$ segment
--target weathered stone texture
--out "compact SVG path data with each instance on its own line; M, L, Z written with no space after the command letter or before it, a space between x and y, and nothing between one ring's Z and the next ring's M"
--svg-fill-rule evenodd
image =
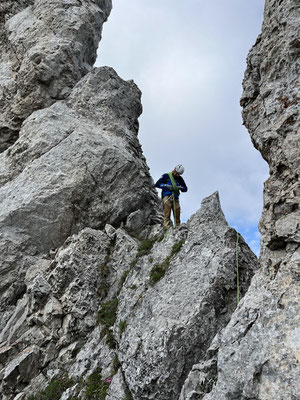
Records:
M243 118L255 146L269 164L271 174L264 186L264 207L260 223L261 241L260 269L255 276L249 290L223 333L216 338L214 348L207 354L206 361L195 366L182 392L181 400L193 399L218 400L236 399L283 400L298 400L300 391L299 379L300 371L300 287L299 283L300 259L299 244L300 210L299 165L300 155L299 79L300 65L300 4L298 0L267 0L265 5L264 20L261 33L248 56L241 103L243 107Z
M299 113L300 39L300 29L299 24L300 18L299 1L266 1L264 20L261 34L248 56L248 67L245 74L243 95L241 101L243 108L243 118L246 126L249 130L253 143L268 163L270 168L270 176L265 184L264 195L264 209L260 225L260 230L262 234L263 262L266 266L268 256L268 250L285 251L288 244L299 243L299 198L300 194L299 183L300 158L299 144L300 140Z
M85 398L86 379L92 373L100 369L102 378L111 380L106 400L120 399L130 392L134 399L178 399L182 385L192 365L205 354L215 334L227 324L236 305L236 231L228 226L220 206L218 193L203 200L201 208L188 222L170 233L162 240L162 226L147 227L143 234L152 240L153 246L145 253L141 252L140 245L145 242L133 237L123 228L116 229L107 224L102 231L86 228L69 238L53 257L42 257L27 270L24 280L24 291L0 336L0 371L4 378L2 387L3 399L10 400L20 393L27 395L43 390L53 377L62 376L66 372L75 384L64 392L62 399ZM241 296L243 296L257 267L257 259L240 236L238 248ZM111 338L100 333L105 326L97 324L97 310L108 301L117 298L118 302L116 318L110 329ZM150 282L153 267L164 262L166 274L152 286ZM33 368L29 368L36 358L38 354L38 361ZM116 359L120 367L116 372Z
M117 321L114 330L115 334L120 336L118 355L126 381L134 399L178 399L181 387L191 367L198 359L203 357L215 334L223 328L229 320L237 301L235 262L237 232L229 227L225 219L219 203L218 195L214 194L202 202L201 209L193 216L187 224L174 232L167 241L156 243L151 253L139 260L132 273L128 275L119 297L119 308ZM245 293L256 266L256 258L241 237L238 248L240 263L241 296ZM152 286L150 278L153 266L169 262L169 267L164 278ZM174 248L179 242L185 242L179 252L166 261ZM126 320L126 329L121 335L117 325Z
M0 182L0 358L0 400L21 400L46 388L51 379L67 375L72 380L71 387L64 391L61 400L85 399L90 374L98 374L100 383L109 383L106 400L119 400L131 397L135 400L234 400L298 400L300 391L299 383L300 339L299 272L300 268L299 239L299 0L267 0L262 33L249 54L242 99L243 117L255 146L270 165L270 177L265 185L263 214L260 224L262 236L261 267L249 284L257 268L257 260L244 241L226 222L216 193L203 200L200 210L186 223L164 235L160 222L161 214L160 203L137 137L141 93L133 81L123 81L110 67L92 69L103 23L111 10L111 0L52 0L46 3L40 0L8 0L0 4L0 37L3 43L0 52L0 151ZM110 310L111 323L108 327L99 317L98 310L111 302L116 306L115 314ZM237 308L237 259L241 300ZM154 283L153 270L166 272Z
M123 82L111 68L102 68L91 71L74 89L67 100L58 102L48 108L33 113L25 122L22 128L19 140L10 148L0 155L0 197L2 204L0 215L1 282L0 289L3 294L1 301L2 311L17 301L16 293L23 290L17 286L13 291L11 285L22 277L38 255L47 253L63 244L67 237L85 227L102 228L108 223L118 226L126 221L131 213L142 215L143 225L137 224L139 229L160 219L160 204L137 138L138 118L141 111L140 93L133 81Z
M106 20L111 10L111 0L58 0L47 0L47 8L43 0L6 0L0 2L0 37L1 41L0 58L0 151L4 150L17 139L22 122L34 111L48 106L60 99L64 99L70 92L73 87L92 67L96 59L96 52L101 35L102 25Z

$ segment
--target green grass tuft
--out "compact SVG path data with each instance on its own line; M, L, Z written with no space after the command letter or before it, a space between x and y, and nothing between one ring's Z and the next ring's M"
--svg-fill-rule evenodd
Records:
M146 240L143 240L138 248L138 250L135 259L132 261L130 265L132 269L135 265L136 265L140 257L147 255L150 253L154 243L154 241L149 239L144 239Z
M116 314L118 306L118 300L116 297L102 304L100 309L98 312L98 322L105 326L104 327L108 328L114 325L116 318Z
M153 246L153 241L149 239L144 239L146 240L143 240L138 248L138 252L137 255L139 257L149 254Z
M70 387L74 385L74 381L68 378L68 377L64 377L60 379L55 379L51 380L51 381L44 391L37 393L39 394L29 396L27 400L59 400L64 391L68 389Z
M156 264L152 269L150 273L150 285L152 286L157 282L165 275L167 268L168 264L164 261L164 264Z
M186 240L183 240L179 241L180 242L174 244L171 251L171 257L178 253L183 245L185 241Z
M122 335L125 330L127 326L127 321L120 321L119 325L120 335L121 337Z
M120 287L121 289L123 285L130 271L131 270L125 270L121 277L120 282Z
M130 286L131 291L132 290L136 290L137 289L137 285L133 284L135 285Z
M131 394L131 393L128 388L126 388L125 393L125 399L123 400L133 400L133 398Z
M157 282L164 276L166 272L169 267L171 258L179 252L181 248L185 241L181 240L180 242L174 244L172 248L171 253L161 264L156 264L152 269L150 273L150 285L152 286Z
M115 348L115 341L113 337L112 333L110 329L114 324L116 320L116 316L118 305L118 300L115 296L115 298L102 304L100 309L98 312L98 323L102 323L100 324L104 326L103 327L101 331L101 337L107 336L106 342L110 348Z
M121 366L121 364L120 363L117 355L115 355L112 365L112 375L115 375L118 371Z
M109 384L103 381L102 378L101 374L101 370L98 369L87 378L86 385L85 395L84 399L89 400L105 400L107 394L107 390L109 386Z

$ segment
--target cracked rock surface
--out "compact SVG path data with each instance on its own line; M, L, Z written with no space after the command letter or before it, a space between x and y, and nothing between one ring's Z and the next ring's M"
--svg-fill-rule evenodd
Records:
M57 100L66 98L74 86L92 67L96 59L96 52L101 35L102 26L111 11L111 0L48 0L46 8L43 0L5 0L0 3L0 37L1 41L0 56L0 153L17 140L22 122L34 111L51 105Z
M187 222L164 236L161 225L148 226L143 232L145 239L133 236L123 228L115 228L107 223L103 229L85 228L75 235L70 236L53 257L42 257L28 268L24 280L24 291L0 335L0 363L3 380L2 387L2 399L26 398L45 389L53 379L60 379L67 374L71 384L61 394L61 399L84 398L88 392L90 376L97 376L97 383L109 381L106 400L123 399L130 395L134 399L178 399L181 387L190 369L198 358L204 356L214 337L228 322L235 308L237 295L235 261L237 232L228 226L220 206L218 193L203 200L200 210ZM244 295L257 266L257 259L240 236L238 244L240 283L240 296ZM165 273L153 280L153 270L160 266L164 268Z
M291 0L267 0L265 4L264 19L261 33L248 56L241 102L243 109L243 118L254 144L268 163L270 168L270 175L264 186L264 207L259 227L262 235L261 240L260 269L256 274L247 293L222 334L217 336L212 347L204 360L200 360L193 368L181 394L180 400L194 399L215 400L239 399L280 400L286 399L295 400L299 399L300 387L299 379L300 369L300 286L299 282L300 260L299 244L300 210L299 164L300 154L299 80L300 62L300 12L299 1Z
M91 71L73 90L67 100L57 102L48 108L33 113L24 123L19 140L10 148L0 155L0 179L2 183L0 190L0 196L2 207L0 211L1 297L0 310L7 315L2 314L1 325L5 323L9 310L13 308L24 288L22 280L28 267L34 262L40 254L46 254L58 247L73 233L79 231L85 227L102 228L108 223L115 225L125 224L130 215L130 227L139 230L160 220L160 207L158 198L137 138L138 118L141 111L140 93L133 81L125 82L111 69L106 67Z
M142 110L139 90L133 81L123 81L111 67L92 68L103 24L112 8L110 0L51 0L46 4L39 0L8 0L0 4L0 34L3 45L0 50L0 309L0 400L22 400L51 393L55 387L61 400L85 399L92 395L111 400L229 400L297 400L300 392L299 383L299 269L299 0L267 0L262 33L248 56L242 96L243 118L255 146L270 165L270 176L265 185L263 214L260 224L262 243L259 270L256 258L240 235L226 223L217 192L203 200L200 208L187 223L165 233L161 225L161 206L138 139L138 118ZM240 302L237 307L237 277Z
M235 264L237 232L228 226L220 206L218 194L215 194L203 200L200 210L190 218L186 227L180 227L168 241L156 243L148 257L142 259L137 263L133 272L127 278L119 297L119 305L117 323L126 320L126 330L120 335L118 356L128 385L135 399L178 399L182 384L194 363L204 356L215 334L225 326L236 306L237 297ZM245 293L256 266L256 258L241 237L238 248L241 296ZM151 286L151 271L159 265L170 264L163 279ZM183 243L178 254L174 251L177 243ZM166 260L166 255L176 253Z

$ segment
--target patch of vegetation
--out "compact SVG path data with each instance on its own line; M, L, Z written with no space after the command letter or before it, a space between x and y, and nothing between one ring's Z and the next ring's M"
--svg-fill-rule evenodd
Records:
M115 375L118 371L121 366L121 364L120 363L117 355L115 355L112 365L112 375Z
M116 297L102 304L100 309L98 312L98 322L108 328L114 325L116 318L116 313L118 305L118 300Z
M138 344L136 352L137 352L141 349L142 345L142 340L140 340Z
M134 260L130 263L130 267L133 268L137 263L139 259L140 258L136 256Z
M138 248L138 251L137 256L140 257L149 254L152 248L154 243L153 241L149 239L144 239L146 240L143 240Z
M128 388L126 388L125 393L125 399L123 400L133 400L133 398L131 394L131 393Z
M157 282L164 276L167 269L163 268L162 264L156 264L152 269L150 273L150 285L152 286Z
M75 384L73 380L72 380L66 376L64 377L59 379L55 379L51 380L51 381L44 391L37 393L39 394L29 396L27 400L59 400L64 391L71 387Z
M122 287L130 271L131 270L125 270L123 274L122 275L120 282L120 288Z
M131 263L130 266L133 267L135 266L139 259L141 257L149 254L153 246L154 242L154 241L150 239L147 239L143 240L138 248L137 254L135 258Z
M113 298L113 299L102 304L100 309L98 312L98 323L101 323L103 326L101 333L101 337L107 336L106 342L110 348L115 348L115 341L110 328L113 326L116 320L116 316L118 305L118 301L117 297Z
M101 372L102 371L98 369L87 378L86 384L86 388L84 396L84 399L89 400L105 400L105 399L109 385L108 383L102 380Z
M127 326L127 321L123 320L125 321L120 321L119 325L120 335L121 337L122 335L125 330Z
M179 241L180 242L174 244L171 251L171 257L178 253L183 245L185 241L186 240L183 240Z
M108 264L110 260L112 249L113 248L115 244L115 240L111 240L111 246L107 249L107 253L105 259L103 263L99 268L100 285L97 291L101 299L103 299L107 296L109 288L109 284L108 280L109 276L109 268Z
M132 290L136 290L137 289L137 285L133 284L135 285L130 286L131 291Z
M150 273L150 285L152 286L162 278L165 274L169 266L171 258L179 252L181 248L185 241L181 240L180 242L174 244L171 251L170 255L160 264L156 264L152 269Z
M115 349L116 347L116 341L111 330L110 330L106 332L106 343L110 349ZM103 337L102 335L101 337Z

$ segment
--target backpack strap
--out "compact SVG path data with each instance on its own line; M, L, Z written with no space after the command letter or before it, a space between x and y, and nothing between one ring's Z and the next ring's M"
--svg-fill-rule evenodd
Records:
M179 190L176 183L172 173L173 172L169 172L168 174L170 178L173 188L173 192L177 195L179 195Z

